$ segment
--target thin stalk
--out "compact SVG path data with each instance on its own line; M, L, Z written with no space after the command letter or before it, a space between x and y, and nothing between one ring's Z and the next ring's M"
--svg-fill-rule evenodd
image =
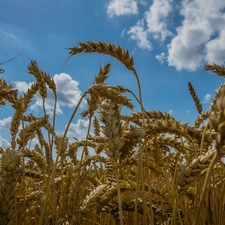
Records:
M84 97L86 96L87 92L86 90L82 96L79 101L70 118L67 125L63 135L62 140L60 144L59 150L58 150L56 158L51 175L50 180L48 184L47 190L44 201L43 207L41 211L41 215L39 221L39 225L42 225L43 223L44 214L46 210L47 203L47 199L48 199L51 187L52 184L55 176L57 164L59 159L59 157L61 154L61 153L63 142L66 136L73 119Z
M147 223L147 219L146 215L147 209L145 198L144 183L143 170L144 172L143 163L143 157L142 159L143 153L143 147L144 146L140 145L139 150L139 169L141 185L141 191L143 206L144 211L143 214L144 218L143 219L145 223ZM139 97L140 99L140 103L142 114L142 125L144 128L145 122L145 113L143 105L142 95L141 86L140 82L139 77L134 67L132 70L136 78L138 86ZM138 189L138 184L137 187Z
M89 117L89 122L87 134L86 135L85 144L83 148L81 157L78 170L78 175L75 182L78 184L80 183L81 172L82 164L84 156L85 150L87 147L87 142L90 131L92 116ZM77 199L77 197L79 190L79 185L77 185L77 186L74 199ZM74 216L71 222L72 225L73 223L75 218ZM73 215L74 213L74 206L73 208Z
M123 225L123 220L122 205L122 200L120 186L118 172L118 162L119 161L115 160L115 173L117 185L118 202L119 210L119 215L120 225Z
M220 155L218 151L216 151L214 156L210 163L209 167L208 168L208 169L204 183L203 187L202 191L203 190L200 201L194 220L193 225L197 225L200 223L198 223L200 218L201 210L203 206L204 201L206 193L207 187L209 180L213 167L217 161L220 157Z
M55 91L54 93L54 97L55 99L54 104L53 119L53 131L55 131L56 116L57 99L57 95ZM50 144L50 161L51 167L50 167L52 170L52 165L53 159L52 154L53 146L54 138L54 134L52 134L52 138Z

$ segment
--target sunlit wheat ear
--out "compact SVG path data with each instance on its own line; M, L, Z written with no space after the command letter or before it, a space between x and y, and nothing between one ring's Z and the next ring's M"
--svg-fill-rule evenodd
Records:
M47 98L47 89L45 80L43 75L39 73L39 69L38 69L36 61L32 60L31 61L29 67L28 65L28 70L30 74L34 75L37 81L38 86L39 88L39 92L41 96L43 99Z
M120 138L122 134L121 132L121 128L120 115L121 107L113 102L111 101L107 101L101 105L100 112L100 119L104 126L102 127L103 133L106 136L108 140L107 146L105 150L105 152L108 156L113 158L116 160L118 160L121 154L120 150L121 150L124 144L123 140Z
M35 60L31 60L31 63L29 69L30 69L30 73L34 75L38 81L40 78L40 77L43 77L44 80L50 89L55 93L56 93L56 85L54 81L50 76L50 75L40 69L39 68L37 62ZM41 78L40 82L43 79Z
M46 124L49 118L49 116L45 116L29 124L22 130L21 131L19 134L19 139L18 137L17 142L22 148L22 146L26 146L29 140L33 135L36 130L38 130Z
M120 88L108 86L104 84L95 84L90 88L88 89L87 93L91 94L89 95L91 96L87 99L88 105L88 109L87 109L81 113L81 116L84 117L88 115L92 117L93 116L95 111L98 109L100 102L106 99L110 99L112 101L125 106L131 109L133 109L133 104L130 99L123 95L123 92L120 92Z
M191 95L195 104L197 110L200 115L202 112L202 106L198 97L195 91L193 86L192 86L191 82L188 82L188 88Z
M114 197L117 193L117 188L116 184L110 186L107 184L101 184L94 190L90 193L90 195L85 198L82 205L81 209L83 214L86 214L94 210L95 208L98 211ZM134 191L136 187L136 183L134 182L128 181L130 182L123 181L120 182L121 191L124 191L129 190Z
M221 152L223 149L223 145L225 145L225 94L223 93L217 100L217 107L218 111L216 110L214 110L210 116L210 122L215 131L218 132L217 143L216 147L217 147L218 154L220 155L223 153ZM225 92L225 88L223 88L223 92Z
M27 107L28 107L30 103L34 97L35 95L39 90L39 84L36 82L32 84L31 85L26 92L23 97L25 103Z
M116 103L127 107L131 109L133 109L134 106L130 99L125 96L116 88L109 86L107 86L103 84L96 84L89 88L87 92L89 93L93 93L101 97L103 101L105 99L110 99L111 101Z
M186 191L190 186L192 182L196 180L197 176L204 170L208 167L212 159L216 152L215 148L205 153L194 159L193 160L191 163L186 166L182 168L181 172L178 174L177 181L181 191Z
M68 138L66 138L62 139L62 136L55 136L54 142L55 146L55 147L57 151L58 152L61 146L60 157L61 155L61 160L64 161L65 159L66 154L65 156L65 154L67 150L69 142ZM62 142L64 143L61 143Z
M208 64L205 65L204 68L206 71L210 71L218 75L219 76L225 77L225 66L221 65L218 65L214 63L212 65Z
M16 208L15 210L16 204L16 200L17 182L21 173L21 169L20 167L22 154L12 149L8 148L2 153L1 162L2 175L1 180L1 200L1 213L0 213L2 216L1 220L1 224L15 224Z
M4 79L0 78L0 105L5 105L5 104L7 101L12 104L11 105L15 104L15 102L17 98L17 90L12 88L14 87L13 86L6 83L6 81Z
M12 148L15 148L16 144L16 140L15 139L18 132L19 128L23 113L21 111L17 110L16 112L15 110L14 116L13 116L10 129L11 133L12 141L11 139L11 144Z
M106 80L108 77L108 75L111 69L111 65L112 64L108 63L103 67L104 68L100 67L98 75L94 77L94 80L96 84L104 84Z
M39 168L43 173L44 175L47 168L47 163L45 158L43 154L44 153L41 153L37 151L28 149L29 148L25 148L24 151L24 157L25 157L32 160L32 162L34 162Z
M125 52L125 50L118 45L119 46L115 46L114 44L103 42L95 42L89 41L87 42L80 42L78 43L78 47L69 48L70 52L69 53L71 56L80 53L92 53L94 52L109 55L116 58L117 59L122 63L130 70L134 70L134 60L132 56L131 58L127 49Z
M211 110L207 110L209 111L204 112L196 118L195 123L194 121L194 126L196 129L200 127L200 126L204 121L208 119L211 113Z
M100 125L98 120L97 117L94 117L93 121L94 131L94 135L96 136L100 136Z
M99 105L101 101L101 100L100 96L93 92L90 92L90 97L87 98L88 108L89 109L84 110L81 114L82 117L86 117L88 114L91 118L93 116L95 111L97 110ZM112 64L108 63L102 69L101 66L99 72L97 76L95 76L94 80L94 84L104 84L104 83L108 77L108 73L109 73L111 69L111 65Z

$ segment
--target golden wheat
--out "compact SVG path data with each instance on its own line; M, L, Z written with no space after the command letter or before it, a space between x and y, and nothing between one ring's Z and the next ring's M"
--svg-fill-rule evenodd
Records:
M196 119L193 126L180 122L168 113L153 110L149 111L145 110L141 98L141 92L139 88L139 98L130 90L124 87L108 85L106 81L113 65L109 62L102 66L94 77L92 86L85 91L69 120L63 135L56 135L55 122L57 98L57 88L53 79L46 73L39 68L36 61L31 60L27 71L37 79L30 87L25 94L19 97L17 91L13 86L6 83L4 79L0 78L0 104L4 106L8 102L14 110L10 127L11 141L9 148L0 148L0 224L78 224L82 225L91 224L144 224L166 225L185 224L217 224L222 225L224 220L225 167L222 159L225 153L224 146L225 142L224 83L219 87L208 110L204 112L192 84L188 83L189 90L200 115ZM78 43L78 47L70 48L70 56L80 53L99 53L108 55L117 59L133 72L140 88L139 78L134 67L134 61L127 51L118 46L109 43L88 41ZM81 113L81 117L89 117L89 127L85 140L69 139L66 134L81 102L85 97L87 101L87 108ZM38 91L43 99L43 108L44 116L40 118L28 113L29 105ZM48 88L55 94L55 105L52 123L45 111L45 100ZM134 111L134 103L126 96L131 93L141 108L141 112L135 111L127 115L123 114L123 106ZM224 66L212 65L205 65L205 70L209 70L224 77ZM213 170L213 176L210 175Z

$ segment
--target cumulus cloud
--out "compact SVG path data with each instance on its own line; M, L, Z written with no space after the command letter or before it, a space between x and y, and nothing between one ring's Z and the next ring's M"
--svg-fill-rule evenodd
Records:
M82 93L78 86L80 86L78 82L72 79L70 75L63 73L59 74L55 74L53 78L56 84L57 90L57 107L56 111L59 115L63 113L61 107L63 106L67 107L72 108L76 106L81 97ZM47 113L51 113L53 111L54 107L54 95L52 91L48 90L48 96L45 102L45 106L47 111ZM43 103L42 100L41 95L37 94L34 99L30 107L31 110L37 110L38 108L42 108ZM16 81L15 83L15 87L21 92L26 92L29 87L31 87L32 83L32 82L29 83ZM84 107L86 101L82 101L81 107Z
M86 120L78 119L77 123L73 123L71 124L68 132L68 136L75 138L79 140L86 137L89 121L90 120Z
M156 55L156 59L161 63L165 62L164 61L167 57L166 58L166 53L164 52L160 53L162 54Z
M7 139L3 138L0 134L0 147L4 148L4 149L10 146L10 143Z
M107 14L111 17L117 16L134 14L138 14L138 9L137 2L134 0L112 0L109 3L108 7L107 5Z
M133 40L137 41L137 44L139 48L144 49L151 50L152 48L151 44L148 39L148 35L147 30L144 29L144 19L137 21L137 24L130 28L127 32L130 35L130 39Z
M172 114L173 112L173 110L169 110L169 114Z
M12 118L13 117L7 117L9 118L5 118L1 120L0 121L0 129L10 129Z
M222 63L225 59L224 29L225 19L225 15L221 11L225 6L225 1L219 0L210 0L206 1L202 0L195 0L189 1L185 0L182 3L180 14L184 18L181 26L176 28L177 34L172 40L168 47L168 59L169 65L176 67L178 70L185 69L192 70L196 70L202 63L209 62Z
M194 71L204 64L211 63L223 64L225 61L225 26L225 1L221 0L183 0L180 5L171 0L153 0L149 8L144 13L142 19L140 19L132 26L128 30L124 30L123 35L126 32L132 40L136 41L139 48L143 49L152 50L152 44L154 40L160 41L160 45L166 43L167 51L169 52L166 52L168 65L174 67L178 70L187 69L185 70ZM156 55L156 59L161 63L165 59L163 55ZM139 0L137 4L141 4ZM180 19L179 24L177 18Z
M206 94L204 97L203 103L210 103L210 102L212 98L210 94Z
M0 121L0 130L2 130L1 133L2 135L0 135L0 147L4 148L8 148L6 147L10 146L9 138L7 141L7 137L10 131L11 124L12 118L13 117L7 117L9 118L5 118L1 120ZM5 131L6 129L7 131L7 132ZM3 134L5 136L2 136Z
M17 88L20 92L25 93L28 89L29 88L31 87L32 83L33 82L27 83L23 81L16 81L14 82L15 84L16 90Z
M147 1L143 0L138 0L138 3L144 6L148 5L147 4Z
M160 40L161 42L165 41L166 37L172 35L172 32L168 30L166 18L170 15L169 14L172 10L171 4L170 0L154 0L153 3L145 13L143 19L139 20L138 21L135 25L130 28L127 32L131 39L136 41L139 48L144 49L150 50L152 49L152 45L150 41L151 37L152 38L156 40ZM145 24L146 22L146 27L144 26Z
M162 41L162 42L165 41L166 37L172 35L172 33L167 27L167 18L171 12L172 10L172 5L171 0L154 0L152 6L150 6L149 10L145 12L145 14L144 16L147 23L147 27L148 33L152 35L154 39L158 39Z
M225 30L222 30L217 38L211 40L206 44L205 51L206 53L205 58L208 63L212 63L223 64L225 60Z

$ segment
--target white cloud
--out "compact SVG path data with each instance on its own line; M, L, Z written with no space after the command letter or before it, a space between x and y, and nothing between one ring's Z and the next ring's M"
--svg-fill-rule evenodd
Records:
M138 9L137 2L134 0L111 0L107 8L107 14L111 17L124 15L137 14L138 14Z
M137 41L138 48L150 50L152 49L151 41L150 43L150 38L152 38L164 42L167 36L173 36L172 32L168 30L167 26L167 22L166 20L172 10L172 6L171 5L170 0L154 0L152 6L149 7L149 10L144 13L144 18L140 20L133 26L130 29L130 30L126 32L129 34L131 39ZM144 26L145 22L147 25L146 29Z
M172 35L172 33L167 27L167 18L171 12L172 11L172 7L171 0L154 0L152 5L149 9L149 10L145 12L145 16L144 16L147 23L148 31L148 33L152 35L154 39L158 39L162 41L162 42L165 41L166 37Z
M225 54L224 33L225 15L221 11L225 6L225 1L221 0L191 0L193 1L183 0L180 13L184 19L181 26L176 28L177 34L172 40L168 47L168 54L169 52L168 61L170 66L175 66L178 70L185 69L192 70L196 70L202 63L209 62L222 63L225 59ZM222 47L220 50L220 44Z
M212 98L210 94L206 94L204 97L203 103L210 103L210 102Z
M139 48L144 49L151 50L152 48L151 44L148 39L148 37L147 30L144 30L144 19L137 21L137 24L130 28L130 30L126 32L130 35L130 39L137 41L137 44Z
M172 114L173 112L173 110L169 110L169 114Z
M187 110L187 113L190 113L190 110Z
M74 124L74 123L71 124L68 132L68 136L71 137L77 138L79 140L86 137L87 132L88 128L89 120L79 119L78 119L77 123Z
M225 29L221 31L218 37L214 39L209 41L206 45L205 51L206 49L206 54L205 58L208 63L213 64L211 63L223 64L225 61Z
M121 36L119 37L123 37L126 31L126 29L123 29L121 33Z
M59 74L55 74L53 78L56 84L57 90L57 113L61 114L63 113L61 107L64 106L71 108L75 107L80 99L82 94L78 86L79 84L78 82L72 79L70 75L63 73ZM45 102L45 106L47 111L47 113L51 113L53 111L54 105L54 95L52 91L48 90L48 96ZM37 94L34 99L33 104L31 104L30 109L32 110L36 110L40 107L41 109L43 104L41 96ZM29 87L30 87L32 83L30 83L15 81L15 86L18 90L22 92L26 92ZM83 100L81 106L82 108L86 104L86 100Z
M166 58L166 53L164 52L160 53L162 54L156 55L156 59L161 63L165 62L164 61L167 57Z
M207 63L214 63L221 64L225 63L225 1L223 0L185 0L181 1L180 5L174 1L170 0L153 0L151 5L148 10L145 11L142 18L126 32L132 40L136 40L138 48L152 50L152 40L158 40L163 43L167 42L167 48L168 52L166 52L168 65L174 67L178 70L187 69L185 70L193 71ZM155 58L161 62L165 59L163 55L157 55ZM137 4L141 4L141 0L139 0ZM171 25L173 25L173 30L171 29Z
M0 135L0 147L4 148L8 148L6 147L10 146L10 142L6 139L10 130L11 125L12 117L7 117L9 118L5 118L1 120L0 121L0 130L2 130L1 133L2 135ZM3 135L5 136L3 138L2 134ZM8 131L5 131L6 130Z
M19 90L17 91L23 92L21 93L25 93L28 89L29 88L30 88L33 83L34 82L28 83L27 83L23 81L17 81L13 82L15 83L15 88Z
M3 138L0 134L0 147L2 147L4 149L10 146L10 143L7 139Z
M57 88L58 101L60 105L65 106L67 106L71 108L77 105L77 104L81 97L82 93L79 88L78 86L79 84L77 81L73 80L71 76L65 73L60 73L62 74L55 74L53 78L56 84ZM85 103L84 100L81 105L83 107Z
M12 117L7 117L9 118L5 118L1 120L0 121L0 129L8 129L9 130L11 126Z
M138 3L144 6L148 5L147 4L147 1L143 0L138 0Z

